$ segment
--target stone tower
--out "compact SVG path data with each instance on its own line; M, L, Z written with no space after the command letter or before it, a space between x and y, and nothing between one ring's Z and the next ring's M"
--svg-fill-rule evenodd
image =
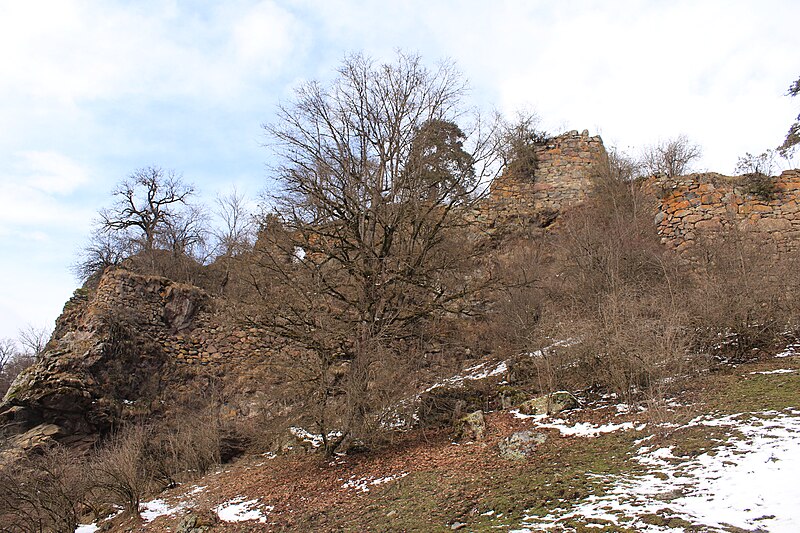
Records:
M549 139L536 147L536 169L533 176L500 175L491 185L489 196L480 217L497 225L517 220L523 223L536 223L544 225L558 213L576 204L583 202L590 193L594 176L608 169L608 157L600 136L590 136L586 129L581 134L574 130Z

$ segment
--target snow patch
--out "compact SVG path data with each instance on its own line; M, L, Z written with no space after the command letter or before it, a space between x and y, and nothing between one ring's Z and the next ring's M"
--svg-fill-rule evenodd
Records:
M222 503L212 509L218 515L219 519L226 522L239 522L256 520L262 523L266 523L266 515L274 510L274 506L258 506L259 500L257 499L246 500L242 495Z
M508 367L506 361L503 361L493 366L486 362L480 363L472 366L465 369L463 374L450 377L439 382L425 389L424 392L430 392L430 391L443 386L458 386L464 384L465 381L474 381L502 375L508 371Z
M675 457L672 448L642 448L637 460L647 467L648 474L610 477L612 488L603 496L590 495L578 505L568 509L555 509L545 516L528 515L524 520L520 532L559 529L566 520L580 520L590 524L613 524L640 531L677 531L667 526L659 526L642 522L641 515L658 513L667 518L680 518L700 527L704 531L721 532L739 528L750 531L795 532L800 521L800 485L796 481L800 475L800 419L793 413L762 412L751 415L706 416L697 418L685 426L730 427L733 436L713 451L694 457Z
M376 486L400 479L408 475L408 471L403 473L376 478L357 478L353 476L341 486L344 488L348 488L362 492L368 492L371 486Z
M508 412L518 419L525 419L544 420L548 418L548 414L544 414L530 415L521 413L518 409L513 409Z
M289 432L300 440L309 444L314 448L318 448L323 445L324 440L323 439L322 434L315 434L299 427L290 427ZM334 431L327 434L327 439L329 440L338 438L342 436L342 433L338 431Z
M792 369L777 369L770 371L764 371L750 372L751 375L768 375L779 374L796 373L796 370Z
M139 510L141 518L146 522L150 522L161 516L172 516L187 506L186 502L177 503L177 505L171 506L162 499L154 499L141 505Z
M556 419L551 423L537 423L536 428L547 428L559 430L562 436L592 437L596 437L601 434L619 431L625 431L634 429L641 430L644 426L635 427L634 422L626 422L619 424L614 424L594 425L590 423L577 423L571 426L566 424L565 420Z
M785 350L775 355L778 358L782 358L794 356L798 354L798 350L800 350L800 343L794 343L786 346Z
M75 530L75 533L94 533L99 530L99 526L94 523L89 524L79 525Z

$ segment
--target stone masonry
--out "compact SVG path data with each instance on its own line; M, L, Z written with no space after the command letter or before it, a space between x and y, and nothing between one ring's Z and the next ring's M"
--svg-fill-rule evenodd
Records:
M664 244L681 252L686 250L698 239L713 237L720 230L733 228L756 235L771 252L780 254L797 251L800 247L800 170L789 170L774 178L774 195L766 198L748 191L745 177L729 177L714 173L694 174L669 181L663 180L655 181L655 191L661 199L655 221Z
M601 138L590 134L585 130L581 133L572 131L556 136L537 146L536 151L537 166L533 176L523 176L501 175L492 183L489 196L482 208L481 219L499 226L518 220L521 224L537 223L544 226L558 213L585 200L591 190L594 177L608 168L608 157Z

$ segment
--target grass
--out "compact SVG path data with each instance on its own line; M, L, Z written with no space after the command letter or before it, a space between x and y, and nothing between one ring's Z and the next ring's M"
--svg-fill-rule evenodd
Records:
M632 458L638 446L634 441L645 435L637 432L620 432L593 438L560 438L552 436L539 453L523 464L511 462L488 469L475 469L468 477L454 475L450 472L433 470L410 475L385 490L368 495L370 503L356 516L351 516L345 529L351 531L449 531L452 524L462 522L468 532L497 531L497 527L517 527L526 515L546 515L558 508L568 508L592 494L599 495L606 491L613 476L644 470ZM684 423L697 414L712 412L725 414L780 411L800 405L800 374L750 374L756 371L799 367L800 362L788 359L734 368L724 368L692 384L697 402L692 412L676 415L678 423ZM676 457L695 457L705 453L711 454L731 436L729 428L694 426L656 433L652 444L671 447ZM653 525L691 530L697 526L681 518L672 516L666 506L663 511L640 516L639 520ZM570 531L626 531L626 527L595 520L590 523L578 519L564 521L560 526Z
M360 512L344 518L343 531L450 531L453 524L464 523L468 531L496 531L497 526L518 524L527 514L546 514L550 511L604 490L607 476L629 470L632 466L629 450L636 435L621 433L604 435L595 439L563 439L553 436L542 448L542 454L524 462L505 461L493 463L490 468L479 468L464 472L444 468L412 473L384 489L370 492Z

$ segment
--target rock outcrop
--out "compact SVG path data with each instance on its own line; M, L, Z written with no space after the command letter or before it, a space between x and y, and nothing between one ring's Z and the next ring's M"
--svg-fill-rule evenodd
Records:
M88 447L122 419L149 414L153 408L152 404L166 385L174 359L167 356L164 346L170 336L190 328L196 314L209 300L199 288L172 282L164 278L137 275L121 268L105 273L95 290L79 289L66 305L45 352L39 361L18 376L0 405L0 422L5 432L18 436L11 439L11 447L29 449L53 440L79 447Z

